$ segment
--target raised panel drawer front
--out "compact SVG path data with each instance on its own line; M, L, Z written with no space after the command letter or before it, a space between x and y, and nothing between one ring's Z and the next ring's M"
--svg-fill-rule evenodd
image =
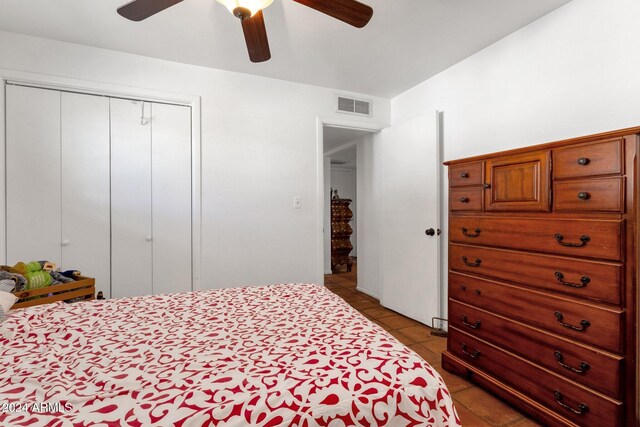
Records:
M549 187L550 163L550 151L543 151L517 155L506 156L487 160L486 165L486 182L490 186L485 193L485 210L490 211L549 211L550 207Z
M606 141L601 141L596 143L557 149L553 151L553 173L554 179L572 178L613 174L621 174L623 171L623 141L621 137Z
M451 211L482 211L483 193L483 188L474 188L462 187L460 188L450 188L449 193L449 206Z
M616 399L621 399L621 381L622 357L611 354L543 331L516 321L452 300L450 304L449 323L453 326L483 340L490 342L559 374L565 376ZM468 287L458 292L474 293L476 289Z
M482 162L474 162L451 166L449 169L449 185L452 187L479 185L483 183L483 175Z
M466 362L492 375L508 385L516 387L519 391L580 426L599 427L619 426L622 419L623 406L621 402L604 396L553 373L539 366L498 348L486 342L475 338L451 326L449 330L448 347L449 351Z
M623 212L624 202L624 191L623 178L619 177L611 178L581 179L554 182L554 211L593 212Z
M450 217L449 236L451 240L456 242L498 246L507 248L556 253L575 256L621 260L621 237L622 221L588 220L555 220L529 218L460 217Z
M471 273L491 278L501 279L521 284L528 287L539 288L582 298L586 298L618 305L621 300L621 280L623 267L620 263L590 260L507 250L466 245L452 243L449 247L449 263L452 270Z
M465 275L449 273L450 297L479 308L515 319L529 326L542 328L548 331L568 337L617 353L622 350L622 311L594 305L580 303L573 300L555 296ZM464 288L473 290L469 292L460 291Z

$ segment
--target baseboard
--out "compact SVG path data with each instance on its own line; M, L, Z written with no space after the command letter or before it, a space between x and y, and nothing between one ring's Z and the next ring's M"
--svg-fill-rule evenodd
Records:
M377 295L369 291L363 289L359 287L356 287L356 290L374 298L378 299L376 300L380 300L380 299L379 295Z

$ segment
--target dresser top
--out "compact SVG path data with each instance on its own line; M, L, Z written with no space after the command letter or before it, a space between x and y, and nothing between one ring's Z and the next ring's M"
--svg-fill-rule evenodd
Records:
M540 150L551 149L573 144L593 142L605 139L623 137L640 133L640 127L633 127L629 128L596 134L546 143L492 153L452 160L442 163L447 166L473 161L484 160L490 158L508 155L530 152Z

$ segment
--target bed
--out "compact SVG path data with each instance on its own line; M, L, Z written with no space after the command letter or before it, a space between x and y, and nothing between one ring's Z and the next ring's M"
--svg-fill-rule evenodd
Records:
M0 341L0 425L23 426L106 425L121 426L248 426L460 426L451 398L441 376L421 358L322 286L310 284L282 284L260 287L248 287L68 304L62 302L10 311L2 325Z

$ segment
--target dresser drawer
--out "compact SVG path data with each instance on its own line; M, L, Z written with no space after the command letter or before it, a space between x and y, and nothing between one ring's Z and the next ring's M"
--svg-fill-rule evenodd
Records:
M449 297L485 310L517 320L529 326L542 328L548 331L617 353L622 351L622 311L594 305L577 302L573 300L496 282L451 272L449 276Z
M623 178L619 177L612 178L582 179L563 181L556 181L553 185L554 190L553 203L554 211L593 212L623 212L624 208L624 191Z
M548 252L577 256L621 260L621 243L622 221L581 220L552 220L532 218L504 218L469 216L467 217L451 217L449 224L449 238L456 242L480 244L499 246L508 248Z
M537 365L516 356L486 342L475 338L451 326L449 330L448 350L456 356L471 365L494 376L506 384L515 387L520 392L539 402L545 406L581 426L620 426L623 416L623 404L618 401L601 395L553 373Z
M623 140L620 138L607 141L602 141L592 144L574 146L558 149L553 151L553 173L554 179L571 178L592 176L614 174L621 174L623 171Z
M622 358L543 331L489 312L452 300L449 309L449 324L483 340L488 341L559 374L567 377L614 398L621 399L621 380ZM466 292L474 292L469 287Z
M482 211L483 207L483 188L474 188L462 187L460 188L450 188L449 193L449 206L451 211Z
M473 163L460 164L449 167L449 186L452 187L468 186L473 185L479 185L483 183L483 162L471 162Z
M470 273L520 283L528 287L535 287L582 298L586 298L616 304L621 304L621 284L623 268L621 264L612 262L585 260L565 257L491 248L486 248L452 243L449 247L449 265L452 270Z

